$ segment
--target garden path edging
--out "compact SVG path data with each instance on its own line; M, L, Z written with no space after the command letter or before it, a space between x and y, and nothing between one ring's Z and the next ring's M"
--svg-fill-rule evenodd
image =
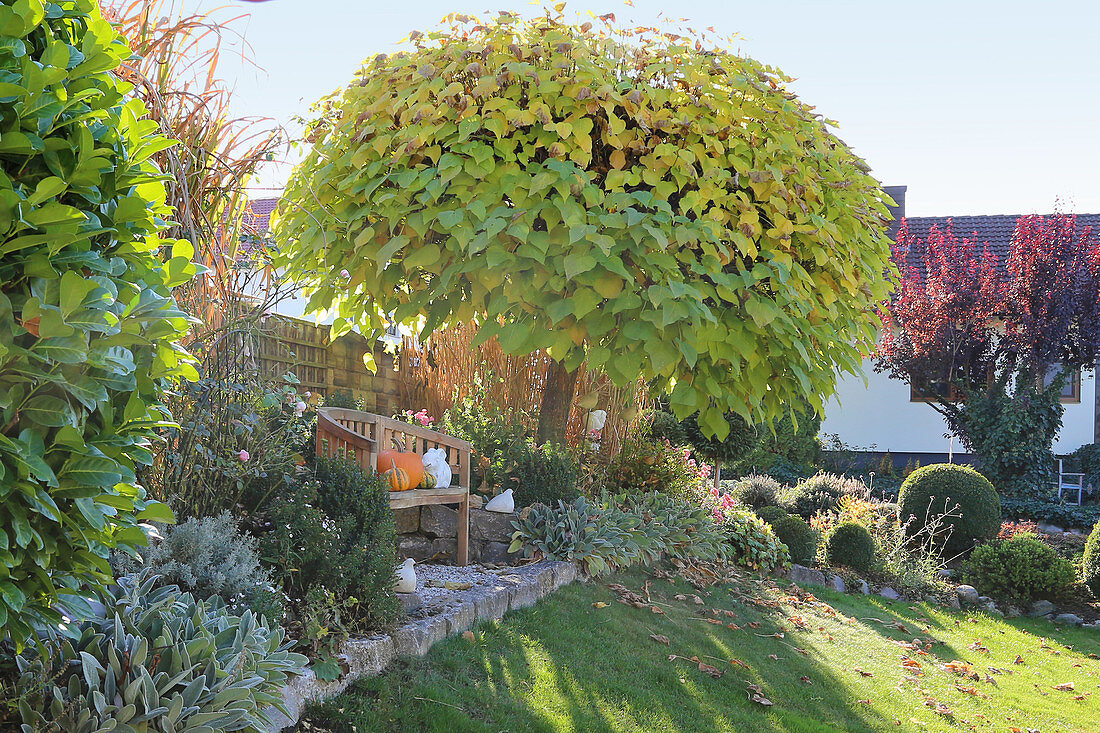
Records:
M508 573L498 576L492 587L476 586L464 592L460 602L437 615L411 621L387 634L349 640L343 645L342 656L350 670L339 679L329 682L318 681L311 669L293 679L281 692L288 716L271 709L267 711L272 724L268 728L269 733L276 733L297 723L307 703L327 700L339 694L359 678L380 674L396 658L402 656L424 656L436 642L469 629L479 622L499 619L509 611L529 607L558 588L573 582L577 577L576 567L572 563L557 561L542 561L529 565L511 568Z

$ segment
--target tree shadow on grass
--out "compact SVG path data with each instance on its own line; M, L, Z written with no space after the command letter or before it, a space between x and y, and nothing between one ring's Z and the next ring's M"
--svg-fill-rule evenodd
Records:
M894 730L894 723L860 701L850 681L812 657L805 657L767 634L775 611L739 605L721 588L714 588L705 603L733 613L739 624L759 623L761 628L733 630L700 617L697 607L671 600L674 593L696 593L685 584L653 586L653 602L664 614L617 604L609 590L595 583L563 589L533 608L507 615L502 623L479 626L474 643L457 636L439 644L424 660L402 660L388 674L355 684L352 694L322 708L312 719L326 721L314 730L375 730L412 731L652 731L686 733L718 731L794 733ZM776 705L769 707L750 701L747 684L758 684ZM715 680L688 658L694 656L724 673ZM647 577L637 571L617 580L638 589ZM669 637L668 647L649 638L650 633ZM730 659L740 659L747 667L730 665ZM594 608L593 602L611 603L607 608Z

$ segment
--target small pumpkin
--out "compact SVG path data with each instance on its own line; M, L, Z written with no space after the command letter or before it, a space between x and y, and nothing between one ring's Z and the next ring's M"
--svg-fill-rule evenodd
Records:
M415 487L411 480L408 472L403 468L394 467L386 471L382 474L389 484L389 490L395 492L406 491Z
M383 474L394 469L401 469L405 471L411 484L410 488L414 488L420 485L424 476L424 470L420 455L414 452L404 452L397 450L383 450L378 453L376 460L376 472Z
M419 488L428 489L436 488L436 477L432 473L425 471L423 478L419 484Z

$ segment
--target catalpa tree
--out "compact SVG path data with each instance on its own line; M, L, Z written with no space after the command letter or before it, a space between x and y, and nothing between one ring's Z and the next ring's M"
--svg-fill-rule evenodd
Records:
M975 240L956 237L949 223L946 229L931 228L925 239L914 236L903 221L896 238L895 255L901 275L895 298L881 313L885 327L877 355L878 369L909 383L940 413L967 449L976 454L984 473L1002 490L1017 494L1046 484L1054 462L1052 446L1062 421L1061 392L1067 381L1083 368L1091 368L1100 356L1100 238L1069 215L1022 217L1017 221L1004 262Z
M829 131L829 123L787 90L788 77L758 62L732 53L703 34L646 28L616 29L610 16L577 26L565 23L558 9L530 22L507 12L485 19L452 14L436 32L410 34L410 51L373 57L338 95L324 102L310 133L312 148L290 178L274 223L283 268L307 287L312 308L334 314L333 336L355 327L376 338L391 321L415 326L423 337L454 322L477 322L480 339L496 338L507 353L520 354L545 349L554 361L546 376L538 437L551 440L562 436L579 364L603 371L619 386L643 376L668 395L679 418L698 410L703 430L725 436L727 410L754 422L780 416L786 403L807 399L819 410L839 371L855 371L874 344L878 321L874 305L888 295L889 246L884 195L862 161Z

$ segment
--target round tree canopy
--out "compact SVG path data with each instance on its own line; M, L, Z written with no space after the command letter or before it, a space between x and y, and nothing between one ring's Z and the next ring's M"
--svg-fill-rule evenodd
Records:
M606 16L595 24L568 25L555 13L531 21L505 12L487 19L450 15L439 32L410 34L411 51L373 57L339 94L323 102L310 132L313 148L292 175L274 222L282 266L311 293L311 307L335 315L334 336L357 325L366 336L380 335L389 320L415 326L425 335L450 323L477 321L481 338L495 337L509 354L544 350L570 370L585 360L621 385L643 376L667 392L679 418L700 409L703 428L724 435L727 409L755 422L782 414L785 402L809 400L817 410L831 392L838 370L854 371L873 347L877 321L874 306L888 295L887 199L861 160L828 130L829 123L787 90L783 74L687 30L683 35L655 28L617 29Z

